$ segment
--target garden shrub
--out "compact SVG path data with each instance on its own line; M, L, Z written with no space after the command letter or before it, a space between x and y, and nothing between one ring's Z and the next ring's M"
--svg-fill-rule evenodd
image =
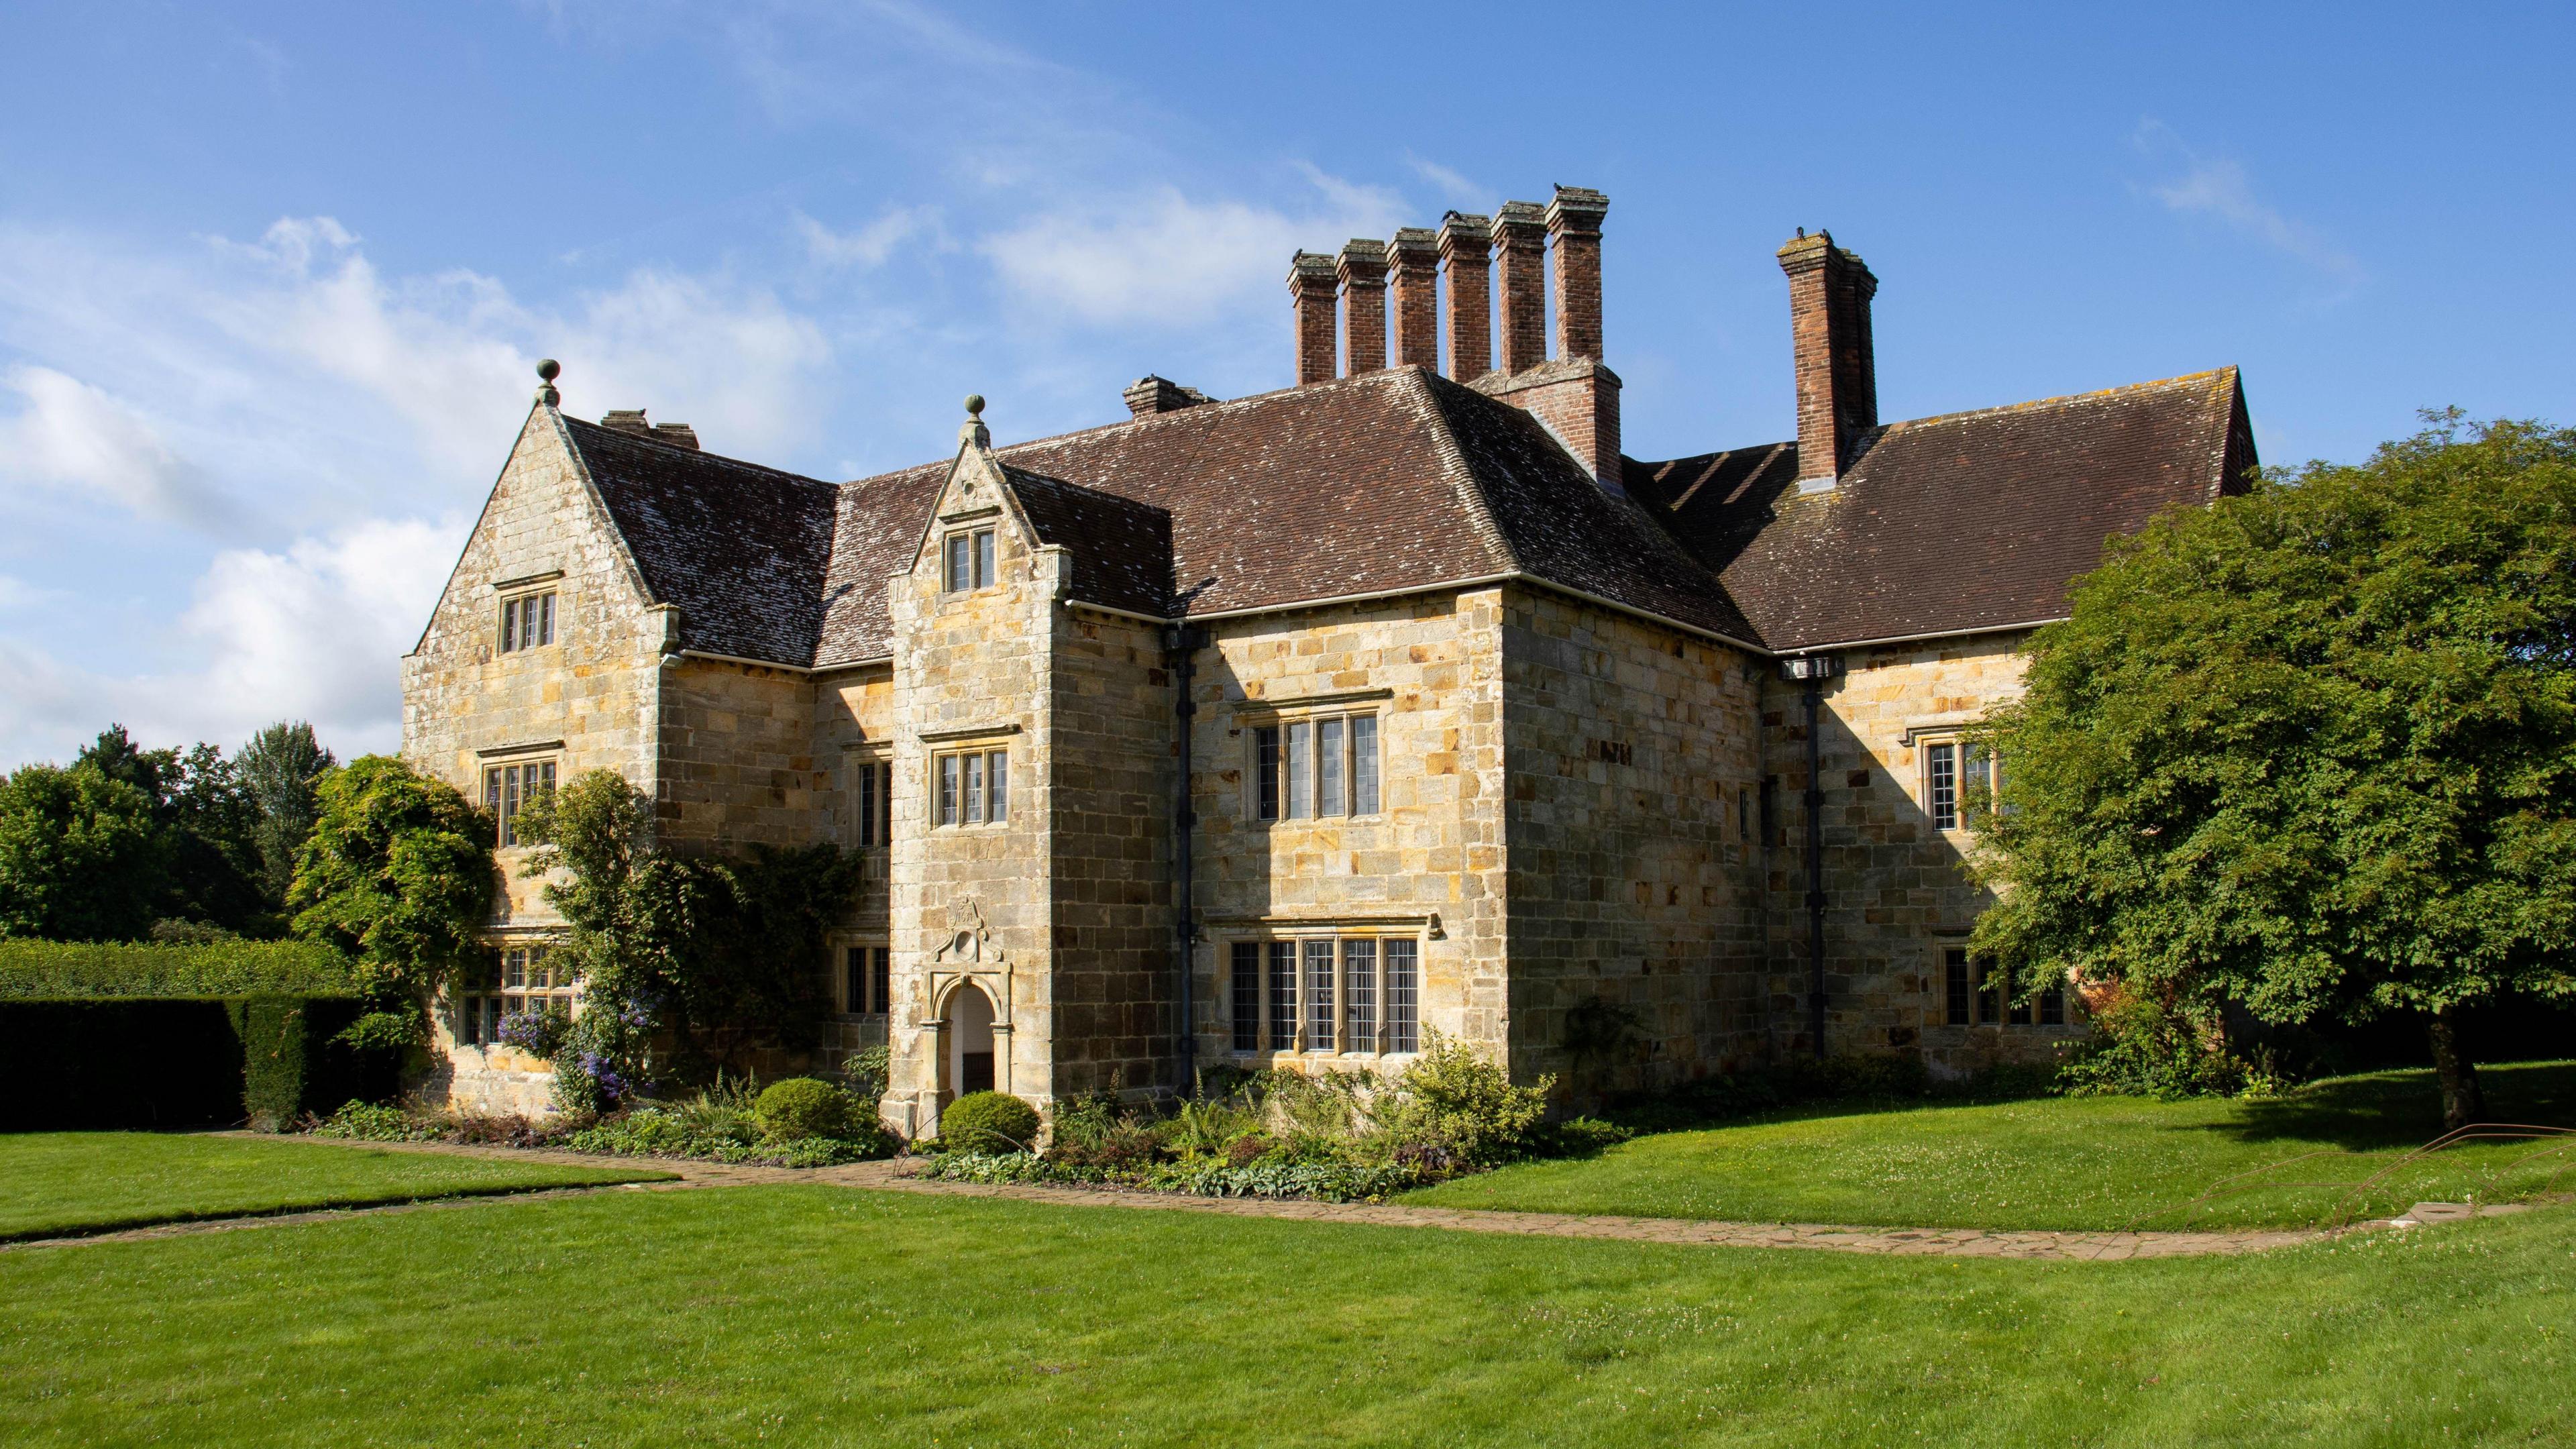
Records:
M1628 1128L1596 1117L1577 1116L1544 1126L1538 1135L1536 1144L1539 1155L1554 1157L1576 1157L1589 1156L1632 1139L1636 1134Z
M846 1135L851 1125L850 1099L844 1092L825 1081L807 1076L773 1082L758 1098L755 1115L769 1137L780 1140L804 1138L839 1138Z
M2258 1066L2231 1052L2213 1014L2197 1012L2180 1003L2167 1003L2123 989L2111 993L2093 1008L2094 1036L2077 1046L2055 1073L2056 1089L2068 1096L2134 1095L2173 1100L2192 1096L2262 1094L2287 1088L2282 1074L2268 1063Z
M444 1135L443 1125L434 1120L424 1120L395 1105L351 1101L344 1104L328 1118L317 1122L309 1129L318 1136L371 1141L418 1141L437 1140Z
M249 1126L256 1131L281 1132L304 1115L309 1043L306 1003L298 1000L261 997L231 1004L232 1019L242 1043L244 1064L243 1108Z
M1433 1033L1420 1056L1397 1079L1392 1107L1384 1112L1386 1128L1401 1142L1426 1150L1422 1155L1435 1162L1444 1153L1459 1165L1481 1169L1528 1155L1535 1143L1556 1078L1544 1075L1529 1087L1514 1086L1504 1068L1486 1059L1460 1040Z
M947 1151L996 1154L1031 1151L1039 1134L1040 1118L1034 1107L1015 1097L992 1090L962 1094L940 1114L941 1140Z
M498 1028L499 1039L506 1045L540 1060L553 1061L563 1049L571 1031L572 1015L562 1004L550 1004L542 1010L516 1012L503 1017Z

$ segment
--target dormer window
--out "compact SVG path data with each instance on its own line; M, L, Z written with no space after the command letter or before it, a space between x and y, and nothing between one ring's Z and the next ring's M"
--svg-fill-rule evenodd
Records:
M993 585L996 575L995 533L991 528L950 533L944 540L944 590L953 593L982 589Z
M554 642L556 594L550 590L503 599L501 608L500 649L504 653L549 645Z

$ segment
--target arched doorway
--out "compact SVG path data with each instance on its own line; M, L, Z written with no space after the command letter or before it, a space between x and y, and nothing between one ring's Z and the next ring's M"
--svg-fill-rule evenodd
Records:
M997 1015L992 1000L976 985L970 982L961 984L951 997L947 1010L949 1049L946 1074L952 1097L970 1092L996 1089L994 1024Z

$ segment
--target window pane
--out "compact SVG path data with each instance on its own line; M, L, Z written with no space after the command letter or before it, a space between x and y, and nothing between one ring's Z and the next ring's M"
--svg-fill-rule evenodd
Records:
M1239 941L1230 944L1232 1047L1235 1052L1253 1052L1260 1046L1260 942Z
M974 556L975 586L979 588L987 587L995 582L995 535L991 530L977 532L974 536Z
M1954 829L1958 826L1956 759L1957 746L1951 742L1929 745L1927 771L1928 793L1927 807L1934 828L1942 830Z
M1294 1050L1296 1040L1298 1009L1296 944L1292 941L1267 942L1270 978L1269 1045L1272 1050Z
M1304 943L1307 978L1307 1049L1313 1051L1332 1051L1337 1049L1337 1036L1335 1028L1335 943L1330 940L1315 940Z
M1410 940L1387 940L1382 943L1384 959L1386 1015L1386 1050L1390 1052L1413 1052L1418 1050L1418 975L1417 944Z
M531 768L540 776L535 787L549 793L556 787L556 766L554 762L548 761Z
M1969 959L1967 950L1954 948L1946 951L1944 959L1944 1021L1946 1025L1963 1026L1971 1024L1971 993Z
M501 984L506 989L516 990L525 987L525 964L526 954L523 950L514 948L504 951L502 959L503 963Z
M1311 743L1312 725L1305 723L1295 723L1286 727L1286 818L1307 818L1312 814L1311 777L1312 766Z
M968 540L963 534L949 536L944 542L944 588L951 592L962 591L969 587L968 569Z
M938 783L937 823L942 826L955 825L958 819L959 771L958 756L941 756L937 761Z
M1374 940L1347 940L1343 942L1345 1043L1349 1050L1366 1052L1378 1050L1376 1016L1376 966L1377 944Z
M2004 983L2001 973L1990 972L1984 962L1972 962L1972 968L1977 979L1976 1002L1976 1025L1995 1025L2001 1018L2001 995Z
M987 757L987 820L998 823L1007 820L1008 768L1006 751L992 751Z
M1347 814L1344 799L1344 721L1336 718L1317 722L1317 814L1323 816Z
M1963 779L1962 786L1962 809L1970 811L1985 809L1991 805L1993 780L1989 757L1982 747L1964 744L1960 747Z
M1256 728L1255 733L1257 817L1263 820L1280 819L1280 731L1276 726Z
M962 770L963 780L961 822L971 824L983 820L983 756L975 753L956 757Z
M540 617L537 643L550 645L553 641L555 595L551 592L541 596L539 602Z
M888 946L869 947L872 979L872 993L870 997L870 1011L881 1014L890 1012L891 991L890 972L891 953Z
M1376 814L1379 809L1378 721L1375 716L1356 716L1349 721L1351 764L1351 809L1354 814Z
M891 791L892 767L890 762L877 765L879 788L878 844L891 845Z
M521 799L521 767L513 765L503 768L502 831L502 843L509 846L516 843L514 821Z
M844 1011L854 1014L863 1013L867 1010L866 948L851 946L844 949Z
M517 600L504 600L502 607L500 646L501 652L512 652L516 647L516 629L519 607Z
M2038 1024L2053 1026L2063 1025L2065 1021L2064 994L2062 986L2051 986L2038 998Z
M878 776L875 762L861 761L855 767L855 797L853 809L855 817L855 831L853 843L863 846L876 845Z

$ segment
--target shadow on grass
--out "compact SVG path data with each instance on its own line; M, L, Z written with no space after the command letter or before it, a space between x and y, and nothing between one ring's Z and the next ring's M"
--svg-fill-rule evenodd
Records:
M2204 1130L2226 1133L2241 1141L2326 1143L2356 1151L2419 1148L2443 1133L2439 1088L2430 1069L2412 1069L2337 1078L2313 1084L2286 1098L2242 1102L2239 1121L2209 1124ZM2492 1064L2478 1071L2487 1102L2486 1121L2576 1127L2576 1061Z

